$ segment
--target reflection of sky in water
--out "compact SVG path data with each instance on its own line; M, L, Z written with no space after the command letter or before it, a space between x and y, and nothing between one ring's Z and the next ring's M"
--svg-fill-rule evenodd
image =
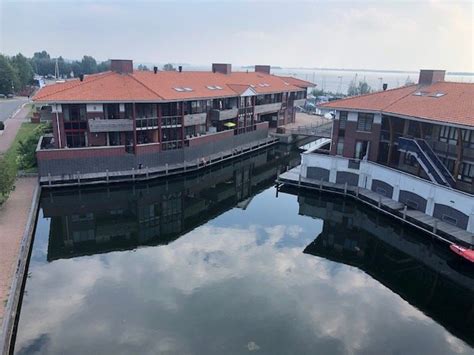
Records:
M303 249L322 231L322 221L298 215L298 205L296 196L281 194L276 200L274 189L269 189L253 198L246 210L234 208L166 246L140 248L134 251L117 252L45 263L49 222L40 218L16 347L20 353L77 354L89 353L134 354L238 354L252 352L263 354L387 354L433 354L468 353L470 349L417 309L358 269L302 253Z

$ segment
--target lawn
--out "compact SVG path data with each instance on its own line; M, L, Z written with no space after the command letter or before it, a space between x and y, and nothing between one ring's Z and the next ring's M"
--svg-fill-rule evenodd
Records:
M18 149L20 145L20 141L27 142L29 138L34 137L37 133L37 129L42 125L34 123L23 123L18 132L16 136L14 141L11 146L3 156L3 158L6 164L6 169L8 169L11 176L15 177L17 174L19 168L18 163ZM8 197L8 193L4 195L0 194L0 206ZM0 184L7 184L12 186L14 179L7 182L1 179ZM31 168L25 170L28 172L36 172L36 167Z

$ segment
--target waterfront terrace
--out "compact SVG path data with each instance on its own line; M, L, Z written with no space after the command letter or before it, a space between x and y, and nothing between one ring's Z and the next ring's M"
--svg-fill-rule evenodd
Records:
M269 65L256 65L255 71L233 72L230 64L214 63L211 71L184 71L180 65L177 71L160 71L155 67L153 71L135 71L131 60L112 60L110 71L53 84L42 88L33 98L36 104L42 107L40 120L52 122L53 133L42 138L37 150L40 181L49 185L90 181L100 182L112 179L134 179L137 173L148 176L150 171L169 171L178 167L185 170L190 165L197 168L224 156L231 156L271 144L275 141L267 136L269 130L295 121L295 107L304 104L308 88L314 85L300 79L271 75ZM43 109L46 104L51 109Z

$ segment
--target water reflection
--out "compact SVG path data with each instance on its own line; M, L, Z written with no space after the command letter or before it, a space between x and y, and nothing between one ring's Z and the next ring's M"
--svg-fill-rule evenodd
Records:
M327 259L359 268L415 306L470 344L474 346L474 274L471 267L451 253L447 247L431 241L428 237L406 229L401 225L371 210L362 209L356 204L324 195L316 197L299 196L300 210L301 214L323 219L325 221L323 230L319 237L305 248L304 253L323 257Z
M329 198L314 199L282 193L277 198L271 186L278 170L296 162L294 155L271 150L198 176L147 185L46 193L43 197L20 320L16 348L17 353L73 354L94 353L130 354L239 354L253 352L260 354L353 354L408 353L429 354L470 353L472 318L467 317L469 304L472 313L472 279L466 271L450 265L450 255L444 255L443 248L430 244L386 220L348 203ZM433 302L439 295L458 303L465 318L447 317L433 306L452 307ZM430 270L439 274L435 287L431 283ZM422 261L431 254L436 256L433 263ZM374 263L366 267L366 259Z

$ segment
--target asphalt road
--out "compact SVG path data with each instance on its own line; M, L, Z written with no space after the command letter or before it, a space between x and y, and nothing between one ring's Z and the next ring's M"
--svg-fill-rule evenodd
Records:
M24 97L16 97L12 99L0 99L0 121L5 121L13 115L24 103L28 102L28 98Z

